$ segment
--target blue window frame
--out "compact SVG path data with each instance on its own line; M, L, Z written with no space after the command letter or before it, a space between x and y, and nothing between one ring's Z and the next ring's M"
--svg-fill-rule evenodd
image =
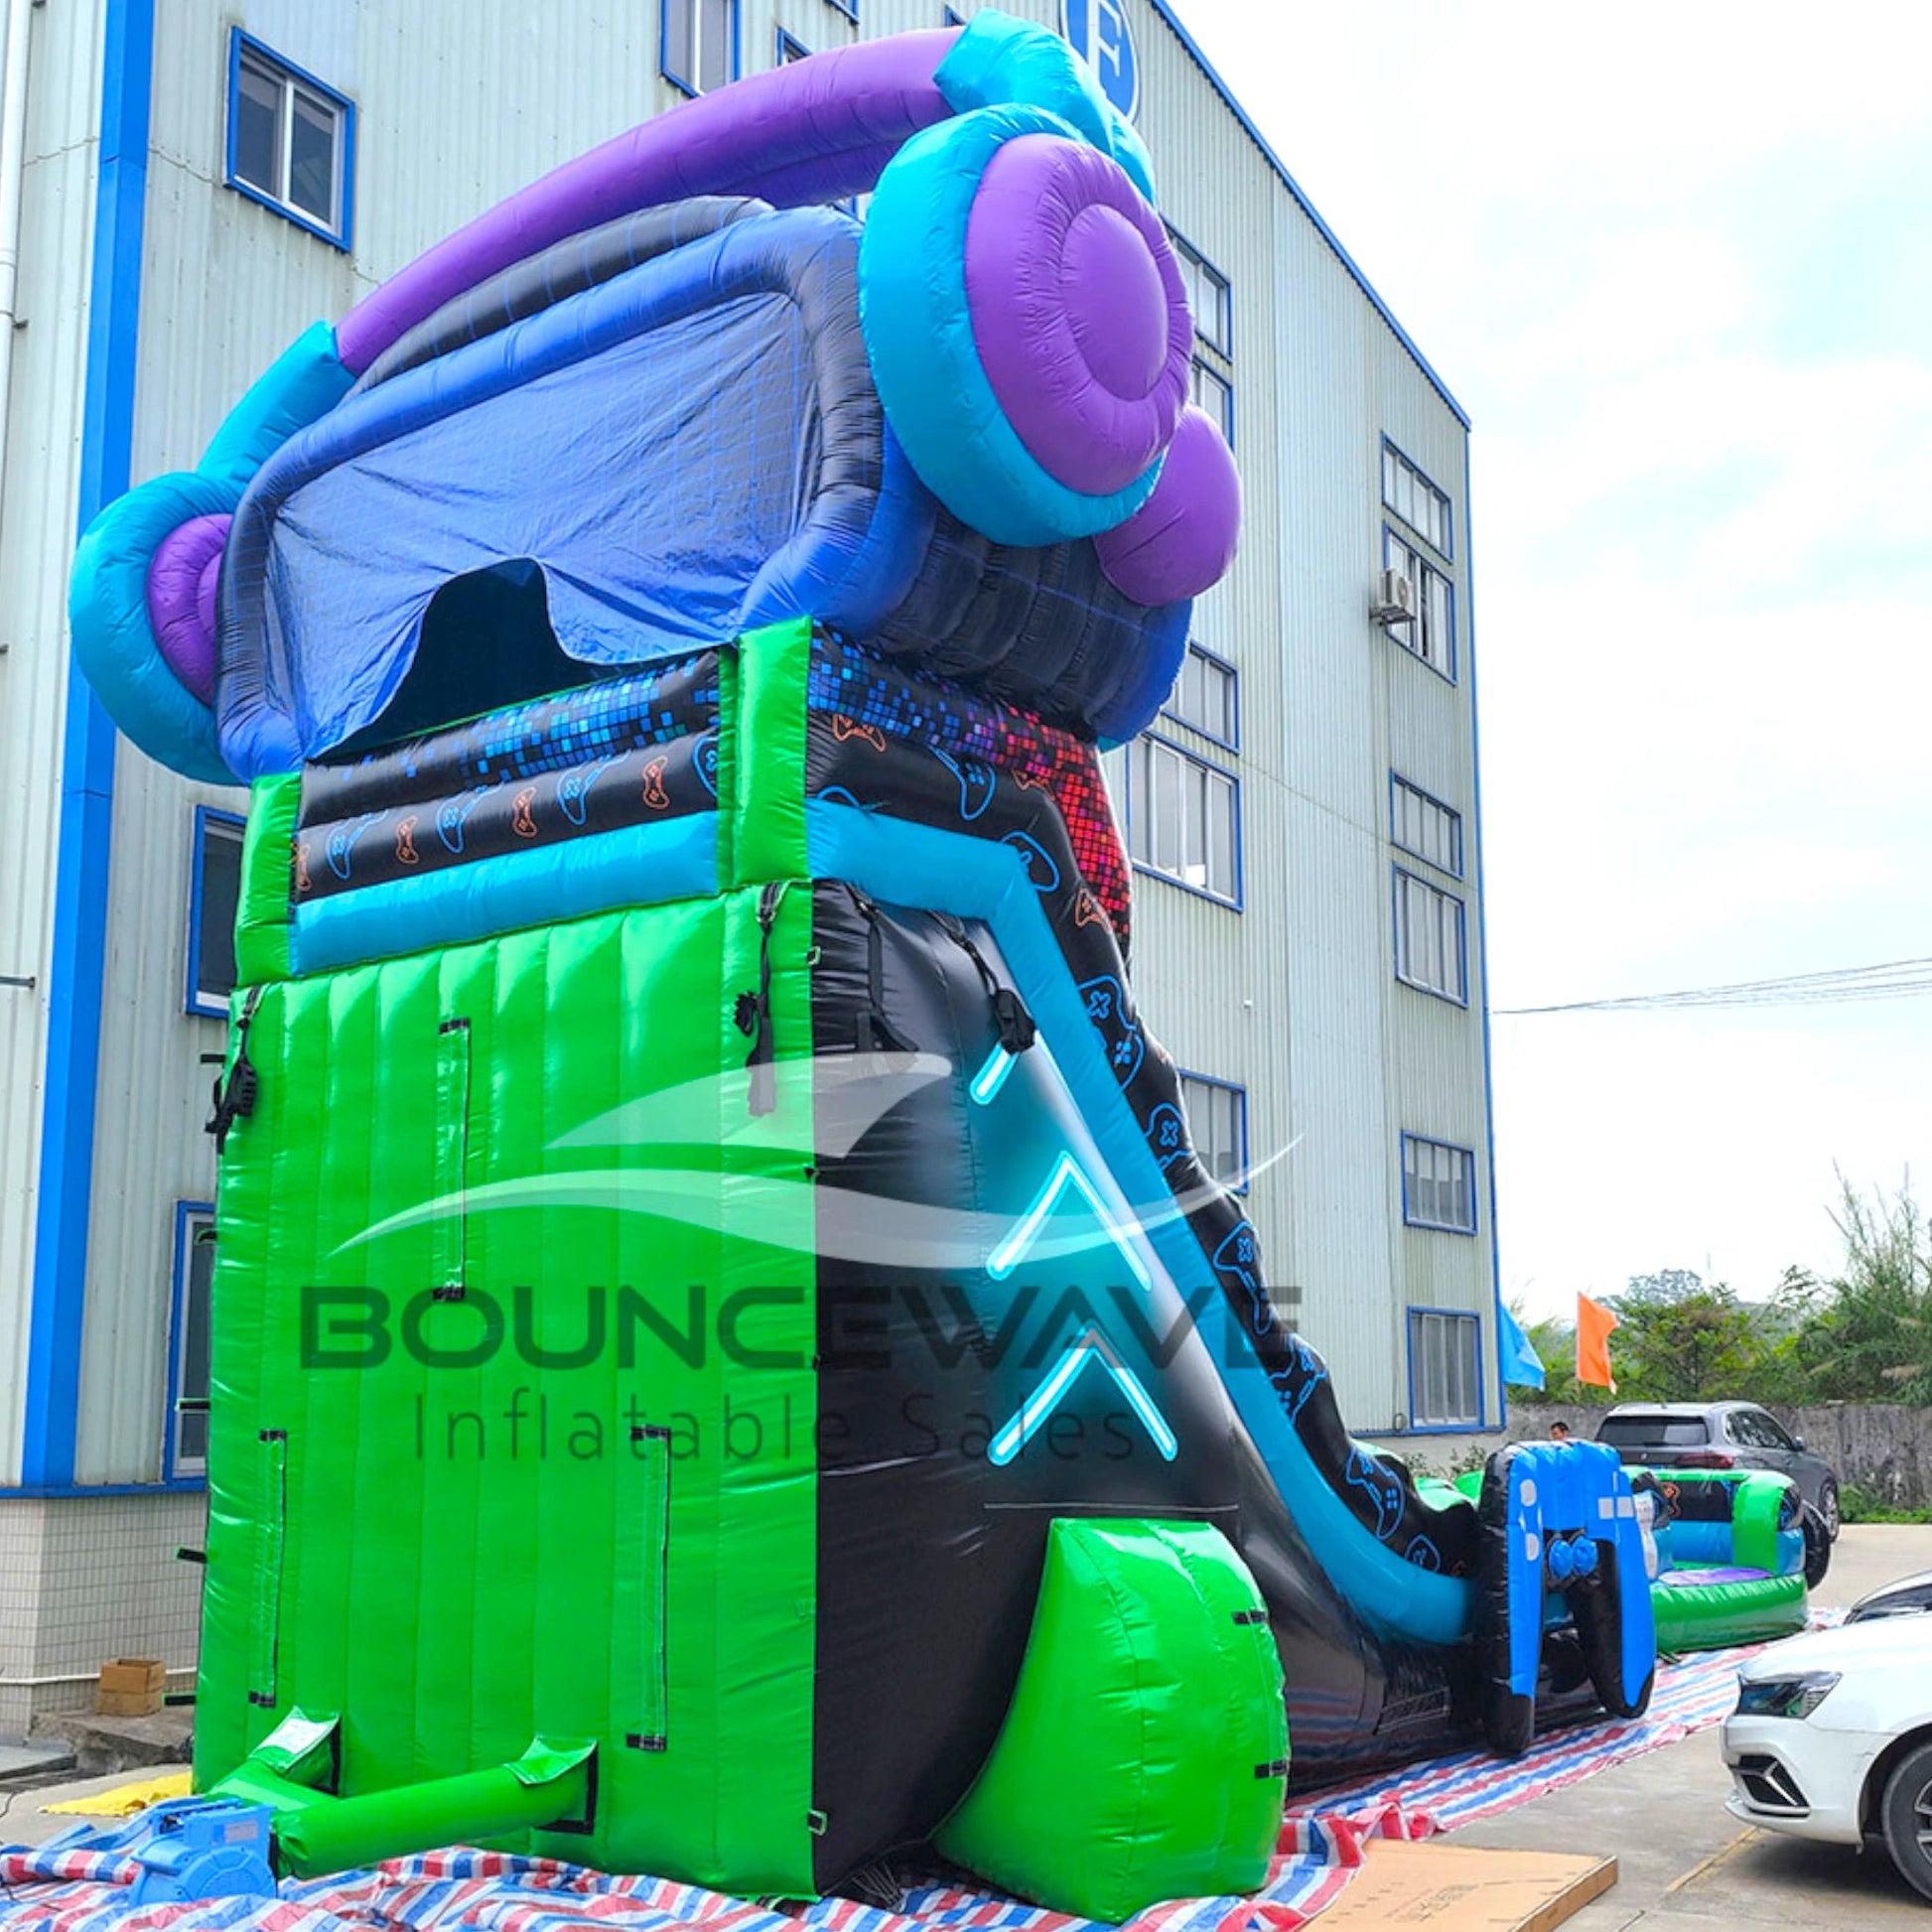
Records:
M860 0L827 0L827 4L856 24L860 17Z
M1476 1158L1470 1149L1405 1132L1401 1135L1403 1219L1406 1226L1472 1236L1476 1233Z
M740 71L740 0L660 0L660 69L664 76L689 96L708 92L737 78Z
M236 814L197 806L194 819L188 934L185 1009L190 1014L225 1019L236 978L234 928L239 899L244 820Z
M1412 1307L1408 1311L1408 1342L1409 1427L1414 1434L1484 1428L1486 1423L1480 1315L1461 1311Z
M1237 667L1190 639L1174 684L1163 708L1163 716L1193 730L1229 752L1238 752L1240 741L1239 684Z
M352 243L355 106L352 100L234 26L229 29L225 185L346 252Z
M1455 1004L1467 1006L1466 909L1460 897L1398 865L1392 868L1395 969L1400 982Z
M1189 1139L1201 1167L1212 1178L1231 1191L1245 1194L1248 1190L1249 1157L1247 1095L1245 1086L1211 1076L1176 1068L1183 1112L1188 1123Z
M965 26L964 18L951 6L947 6L942 9L942 26L949 28Z
M1384 524L1384 568L1404 575L1414 588L1415 618L1393 620L1386 626L1391 637L1449 683L1457 682L1454 587L1446 574L1429 561L1398 530Z
M1201 354L1196 354L1191 365L1190 399L1220 427L1231 450L1235 442L1234 419L1234 392L1231 378L1212 366Z
M176 1202L169 1328L169 1353L163 1447L163 1477L169 1483L206 1477L210 1383L209 1301L213 1267L214 1207L207 1201Z
M1125 815L1129 853L1135 869L1239 910L1243 905L1240 780L1231 773L1151 731L1136 739L1126 751Z
M781 67L810 58L811 50L780 26L776 31L776 65Z
M1224 358L1232 359L1232 331L1231 294L1229 279L1177 230L1169 225L1168 233L1179 266L1195 330L1196 343L1214 349Z
M1386 437L1382 441L1382 502L1448 560L1454 556L1451 498Z
M1459 813L1440 799L1392 770L1390 774L1390 840L1396 848L1459 880L1463 875L1462 819Z

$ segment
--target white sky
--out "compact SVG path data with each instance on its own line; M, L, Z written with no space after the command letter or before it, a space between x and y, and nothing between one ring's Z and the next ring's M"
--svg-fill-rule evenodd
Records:
M1480 687L1492 1003L1501 1008L1648 992L1931 955L1932 759L1932 6L1858 0L1831 9L1716 0L1594 8L1473 0L1177 0L1182 17L1313 202L1472 417L1474 597ZM1540 1315L1652 1268L1687 1266L1762 1296L1788 1262L1833 1262L1834 1162L1861 1184L1932 1175L1932 998L1831 1008L1497 1019L1493 1039L1503 1290Z

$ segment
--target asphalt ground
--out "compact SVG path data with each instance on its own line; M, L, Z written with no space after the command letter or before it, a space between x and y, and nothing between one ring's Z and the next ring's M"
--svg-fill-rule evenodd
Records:
M1884 1850L1818 1845L1741 1825L1724 1809L1732 1783L1721 1760L1719 1729L1713 1727L1454 1835L1454 1844L1613 1855L1619 1860L1619 1884L1566 1923L1572 1932L1726 1932L1804 1926L1815 1932L1877 1932L1896 1926L1932 1932L1932 1909L1898 1876ZM1830 1574L1812 1600L1846 1606L1873 1587L1932 1566L1932 1526L1850 1526L1841 1533Z
M1730 1788L1714 1727L1453 1835L1453 1844L1616 1856L1619 1884L1567 1923L1576 1932L1740 1932L1756 1928L1807 1927L1812 1932L1880 1932L1892 1926L1932 1931L1932 1910L1898 1877L1884 1852L1815 1845L1739 1825L1723 1807ZM1831 1573L1813 1600L1842 1606L1881 1584L1932 1565L1932 1527L1847 1526L1837 1547ZM130 1771L0 1797L0 1843L40 1843L76 1820L41 1811L48 1802L129 1784L153 1772Z

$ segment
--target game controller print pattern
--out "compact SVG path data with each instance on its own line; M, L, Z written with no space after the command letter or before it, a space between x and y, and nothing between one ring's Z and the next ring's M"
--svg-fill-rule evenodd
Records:
M807 688L808 709L831 716L845 737L864 732L881 750L886 737L920 745L952 775L954 812L927 821L976 832L993 794L995 772L1005 772L1024 790L1051 792L1078 877L1103 910L1123 954L1128 951L1130 927L1129 875L1093 745L1008 705L970 692L954 682L907 673L827 632L815 637ZM1048 886L1046 868L1057 865L1043 845L1020 848L1036 886L1052 891L1067 875Z
M1279 1400L1331 1488L1376 1537L1424 1569L1465 1569L1473 1548L1473 1512L1435 1509L1418 1495L1401 1464L1355 1446L1345 1431L1325 1364L1270 1301L1257 1234L1233 1198L1205 1173L1187 1144L1173 1063L1147 1032L1135 1007L1115 927L1090 871L1125 882L1126 868L1103 789L1077 843L1065 814L1065 798L1087 799L1079 774L1098 771L1092 749L1024 718L1009 733L1005 709L960 691L912 678L849 645L822 637L815 642L806 753L807 794L1004 843L1021 853L1103 1048L1179 1207L1214 1269L1215 1283L1260 1355ZM929 749L934 734L972 753Z
M546 699L498 713L464 729L371 755L351 763L305 766L297 833L292 899L298 904L363 887L536 846L712 809L717 783L720 653L713 649L654 672L615 680L577 699Z

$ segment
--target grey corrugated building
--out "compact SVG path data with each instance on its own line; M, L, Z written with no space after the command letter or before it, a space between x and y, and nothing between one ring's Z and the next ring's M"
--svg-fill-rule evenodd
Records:
M47 8L10 0L0 97L0 1735L43 1709L81 1701L101 1659L133 1650L193 1667L197 1573L172 1558L201 1537L200 1418L176 1406L206 1387L207 1209L214 1187L203 1057L221 1050L238 795L186 784L121 744L67 663L64 591L77 525L132 480L193 463L239 391L314 318L334 318L427 244L540 172L730 73L973 12L927 0L630 0L541 8L495 0L85 0ZM1067 34L1149 140L1200 322L1196 396L1227 423L1246 480L1248 532L1233 577L1199 609L1196 650L1160 728L1109 761L1139 879L1136 977L1151 1024L1187 1073L1195 1137L1226 1173L1244 1170L1273 1282L1301 1289L1301 1325L1333 1363L1346 1413L1364 1434L1493 1426L1499 1422L1464 416L1161 0L1011 1Z

